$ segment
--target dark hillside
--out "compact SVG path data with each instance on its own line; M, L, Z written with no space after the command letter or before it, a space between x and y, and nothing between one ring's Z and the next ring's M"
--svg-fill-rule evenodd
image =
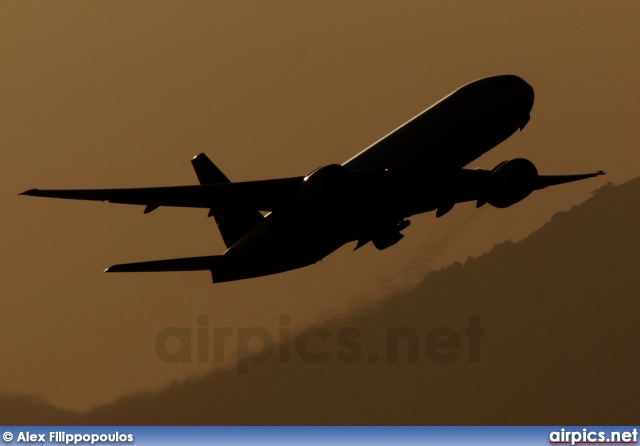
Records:
M248 374L239 374L236 367L174 385L160 392L136 394L82 415L81 424L497 424L600 425L637 423L640 395L639 317L640 276L640 178L619 186L606 185L585 202L553 217L552 221L517 244L503 243L481 257L427 275L414 289L394 295L375 306L324 324L324 330L307 343L311 356L325 351L331 359L316 364L296 353L295 339L288 347L291 362L281 361L278 345L267 362L247 364ZM467 336L465 331L475 319L485 334ZM40 419L25 415L13 422L32 424ZM417 361L407 345L418 339ZM393 336L398 330L408 336L395 343Z

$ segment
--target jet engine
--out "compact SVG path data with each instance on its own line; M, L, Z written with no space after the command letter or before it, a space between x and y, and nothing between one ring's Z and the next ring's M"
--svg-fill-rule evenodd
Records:
M523 158L519 158L502 162L492 169L488 176L483 201L487 202L493 206L499 208L506 208L520 201L525 198L534 190L538 174L536 167L531 161Z
M300 187L298 196L300 208L309 213L316 214L323 214L338 210L344 207L348 202L350 185L349 172L343 166L336 164L330 164L315 170L305 177Z

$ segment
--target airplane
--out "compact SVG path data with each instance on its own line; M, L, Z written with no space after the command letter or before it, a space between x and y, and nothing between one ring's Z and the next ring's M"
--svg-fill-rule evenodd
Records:
M506 208L520 201L536 190L602 175L603 171L570 175L539 175L534 164L527 159L519 158L503 161L490 170L464 167L527 125L534 101L534 89L519 76L499 75L477 80L461 87L344 163L325 165L304 176L232 183L204 153L191 160L200 185L120 189L70 190L27 190L22 195L145 205L144 214L163 206L206 208L214 218L227 249L224 254L119 264L107 268L104 272L140 272L209 270L214 283L258 277L288 271L314 264L347 243L356 242L355 251L370 242L379 250L387 249L405 237L401 232L410 224L409 216L435 211L436 217L442 217L457 203L475 201L477 207L488 204L498 208Z

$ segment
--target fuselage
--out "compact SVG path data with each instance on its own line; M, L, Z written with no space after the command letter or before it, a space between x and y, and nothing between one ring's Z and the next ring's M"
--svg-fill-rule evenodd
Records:
M534 99L533 88L518 76L504 75L482 79L463 86L441 100L401 127L341 165L352 174L364 171L378 171L383 178L380 187L370 189L366 195L358 195L357 200L347 208L318 214L294 207L274 210L256 227L228 249L225 254L231 267L212 272L215 281L224 281L266 275L302 267L315 263L347 243L358 240L366 241L379 231L417 213L432 211L454 198L446 196L456 190L456 182L470 181L461 169L467 164L502 142L527 123Z

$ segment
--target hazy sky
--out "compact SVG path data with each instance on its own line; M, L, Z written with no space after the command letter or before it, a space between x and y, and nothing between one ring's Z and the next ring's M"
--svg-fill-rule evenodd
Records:
M207 314L213 326L278 328L278 315L289 314L294 327L373 300L391 289L410 285L425 271L478 254L505 239L520 239L549 220L551 215L583 200L606 181L621 183L640 175L639 133L640 103L640 2L270 2L34 2L0 2L0 149L2 255L0 269L0 352L5 363L0 372L0 392L34 393L65 407L86 408L136 390L159 387L174 379L209 370L213 364L169 365L156 358L154 337L164 326L196 327L198 315ZM196 183L189 159L204 150L233 181L302 175L322 165L344 161L453 90L477 78L502 73L518 74L534 87L536 98L529 126L471 165L490 168L502 160L517 157L531 158L541 173L569 173L604 169L608 176L535 193L522 203L505 210L464 204L437 221L432 213L414 218L401 243L381 253L369 245L354 253L348 245L313 267L269 277L212 285L208 272L153 274L102 274L103 269L115 263L221 253L225 246L205 210L163 208L144 216L143 207L21 197L16 194L30 188L86 188L159 186Z

